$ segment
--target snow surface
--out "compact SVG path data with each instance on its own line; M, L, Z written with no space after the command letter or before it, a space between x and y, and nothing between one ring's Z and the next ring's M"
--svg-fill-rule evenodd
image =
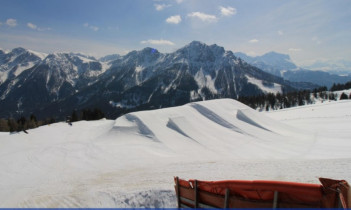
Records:
M274 82L272 87L264 85L262 80L259 80L255 78L251 77L247 75L246 75L248 82L254 85L255 85L264 92L267 93L274 93L272 94L282 93L282 89L280 84L275 83Z
M76 122L71 127L66 123L58 123L28 130L29 135L22 132L13 134L0 132L0 207L176 207L176 200L174 190L173 176L206 180L241 179L253 179L280 180L318 183L318 177L326 177L351 181L351 141L349 140L351 123L351 100L340 101L263 113L258 112L234 100L228 99L216 100L192 103L178 107L149 111L130 113L115 120L86 121Z
M199 87L199 90L203 88L204 87L208 87L211 92L217 94L217 90L215 86L215 78L211 78L211 76L209 75L205 75L202 68L196 73L196 74L194 78L197 83Z

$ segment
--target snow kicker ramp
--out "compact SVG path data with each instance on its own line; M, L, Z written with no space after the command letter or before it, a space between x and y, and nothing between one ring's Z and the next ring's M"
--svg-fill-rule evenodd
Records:
M314 141L313 136L309 133L287 125L272 119L234 100L227 99L209 101L193 103L178 107L149 111L138 112L127 114L117 119L114 126L110 132L110 137L117 139L130 139L129 143L133 142L150 146L155 153L164 154L167 156L178 155L191 155L192 158L225 158L227 157L245 159L261 158L265 159L300 158L306 154L313 147Z

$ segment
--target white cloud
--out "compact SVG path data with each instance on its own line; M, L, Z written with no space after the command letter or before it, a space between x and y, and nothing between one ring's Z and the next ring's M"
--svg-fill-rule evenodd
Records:
M99 27L91 25L87 23L83 24L83 26L90 29L94 31L98 31L99 29Z
M28 22L27 24L27 28L28 27L34 30L41 31L47 31L52 29L50 28L40 28L36 25L32 23Z
M177 0L175 1L179 4L183 2L185 0Z
M228 16L235 15L237 12L235 8L231 7L223 7L221 6L219 7L222 15L224 16Z
M256 39L251 39L253 40L249 40L249 43L256 43L260 41Z
M159 11L160 11L168 7L172 7L171 6L170 4L154 4L156 10Z
M88 27L94 31L98 31L100 29L98 27L94 26L92 26Z
M289 48L288 50L292 52L298 52L302 50L299 48Z
M141 44L146 44L161 45L175 45L174 43L168 40L162 40L164 39L157 40L153 40L149 39L151 40L141 41Z
M15 19L10 19L12 18L6 20L6 24L11 27L13 27L17 26L17 20Z
M180 23L182 19L181 19L180 15L174 15L176 16L171 16L168 18L166 20L167 23L175 24L179 24Z
M203 21L208 22L215 22L217 21L217 17L216 16L203 13L199 12L193 12L187 15L190 17L192 17L197 18Z
M282 36L284 34L283 31L280 30L276 33L278 33L278 35Z
M27 28L28 27L34 30L38 28L37 27L35 24L28 22L27 24Z

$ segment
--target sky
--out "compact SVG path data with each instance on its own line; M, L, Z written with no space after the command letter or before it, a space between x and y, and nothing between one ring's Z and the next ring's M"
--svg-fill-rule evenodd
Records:
M209 44L216 44L234 52L243 52L252 56L257 56L272 51L289 54L294 62L299 65L310 64L318 60L351 60L351 0L317 0L313 1L295 0L159 0L0 0L0 48L10 50L16 47L22 47L41 52L49 53L54 52L79 52L98 57L110 54L125 54L133 50L138 50L148 47L153 47L164 53L172 52L195 40Z

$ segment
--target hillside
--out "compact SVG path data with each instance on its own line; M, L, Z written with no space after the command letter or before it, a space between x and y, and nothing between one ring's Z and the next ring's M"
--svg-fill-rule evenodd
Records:
M232 99L222 99L192 103L182 106L157 110L130 113L115 120L86 121L76 122L71 126L66 123L57 123L30 130L29 134L21 133L0 133L0 193L1 207L176 207L172 177L176 176L209 180L230 179L268 179L309 182L317 183L317 177L323 176L333 178L351 180L350 150L351 101L347 100L287 109L266 113L260 113Z

